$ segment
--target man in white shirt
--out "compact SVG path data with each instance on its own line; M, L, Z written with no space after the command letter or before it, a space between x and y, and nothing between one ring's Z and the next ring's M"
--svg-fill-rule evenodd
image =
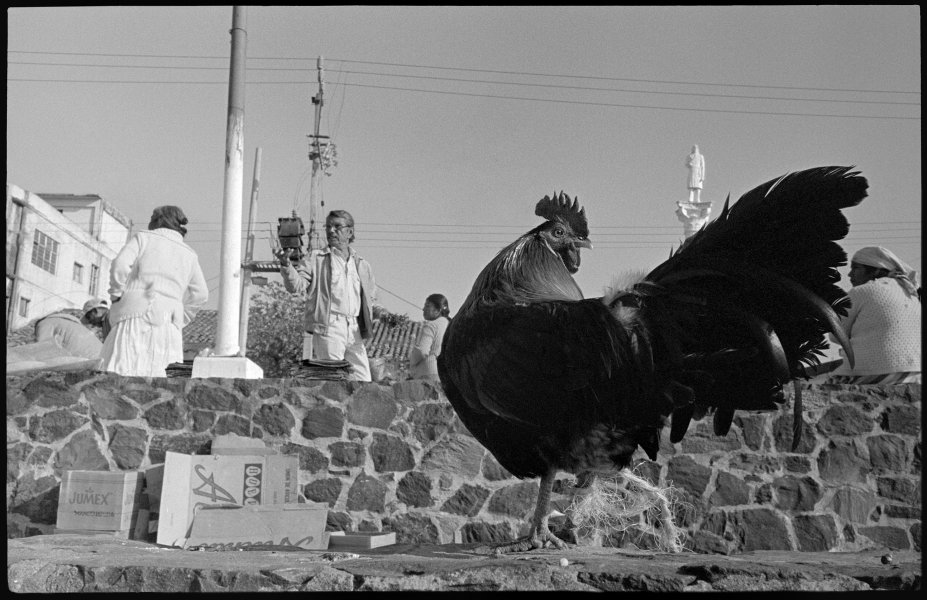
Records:
M376 304L376 286L371 267L350 245L354 240L354 219L347 211L337 210L330 212L326 219L325 228L328 247L312 251L295 265L290 259L290 252L284 249L278 254L285 288L292 293L307 293L308 299L304 322L303 360L346 360L351 366L351 378L360 381L372 381L364 340L372 336L374 319L387 311Z

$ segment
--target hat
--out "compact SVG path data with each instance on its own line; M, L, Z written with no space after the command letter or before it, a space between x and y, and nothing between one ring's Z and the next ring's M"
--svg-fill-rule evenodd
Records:
M105 298L92 298L85 303L83 307L83 311L85 314L97 308L103 308L110 309L110 301Z

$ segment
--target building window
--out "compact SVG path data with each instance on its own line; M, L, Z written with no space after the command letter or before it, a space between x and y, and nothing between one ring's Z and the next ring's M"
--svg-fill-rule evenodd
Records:
M59 243L50 237L40 231L36 230L34 239L32 257L31 259L32 263L53 274L56 274L56 267Z
M83 278L84 266L79 263L75 262L73 272L73 281L77 283L83 283Z
M91 265L90 277L89 286L89 293L93 296L97 296L97 290L100 270L98 265Z
M28 317L28 311L30 300L26 298L20 297L19 302L19 315L22 317Z

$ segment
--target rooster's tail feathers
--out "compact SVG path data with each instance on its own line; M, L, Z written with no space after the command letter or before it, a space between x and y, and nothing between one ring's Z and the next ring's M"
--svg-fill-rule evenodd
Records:
M805 375L805 366L816 364L826 345L826 333L835 335L852 363L852 351L839 321L850 305L845 291L836 284L840 278L837 268L846 264L847 255L838 243L850 230L842 210L857 205L866 197L867 181L852 167L827 166L791 173L760 185L731 205L729 196L719 216L685 241L671 257L648 274L644 281L632 288L641 296L641 312L666 360L678 374L700 372L707 375L691 386L697 401L686 402L687 393L674 392L674 406L671 439L680 440L690 420L701 411L714 409L714 429L721 435L728 430L736 408L757 410L783 400L782 387L788 380Z

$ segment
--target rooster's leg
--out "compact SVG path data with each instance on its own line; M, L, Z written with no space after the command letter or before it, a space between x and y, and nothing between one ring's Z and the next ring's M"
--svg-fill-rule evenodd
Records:
M532 528L527 537L512 542L493 547L493 553L498 554L527 551L544 548L548 543L559 549L566 549L566 544L550 532L548 525L550 498L554 480L557 471L553 468L541 478L536 508L532 522Z

